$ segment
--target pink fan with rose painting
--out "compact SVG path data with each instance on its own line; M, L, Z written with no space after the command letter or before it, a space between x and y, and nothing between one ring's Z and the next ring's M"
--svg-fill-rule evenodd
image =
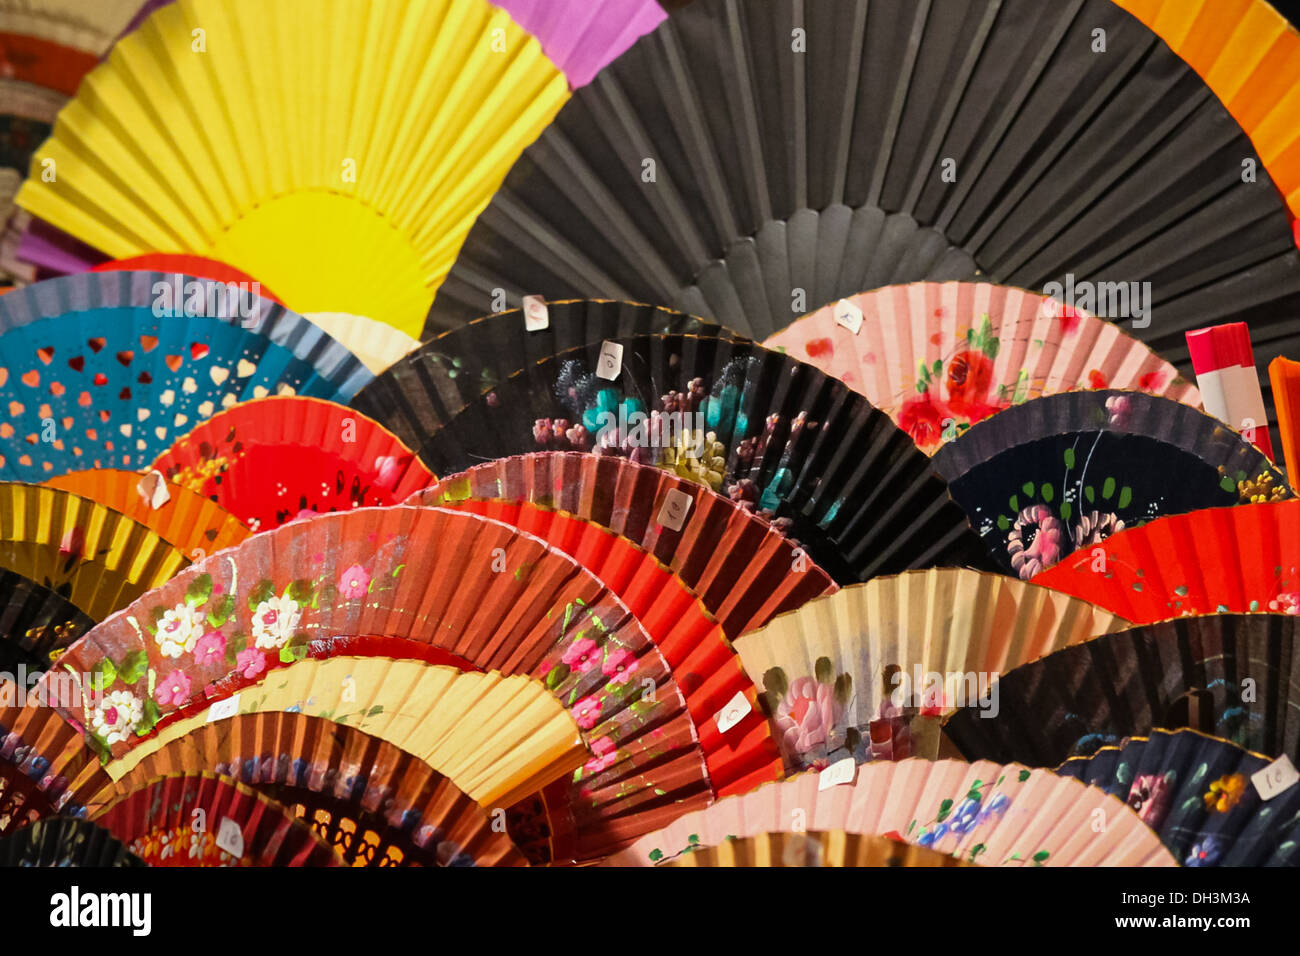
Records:
M894 419L925 452L933 454L945 442L998 410L1041 396L1079 389L1120 388L1141 390L1201 408L1198 388L1180 377L1176 368L1117 326L1041 294L989 283L955 282L923 282L882 288L832 303L790 325L764 342L841 379Z

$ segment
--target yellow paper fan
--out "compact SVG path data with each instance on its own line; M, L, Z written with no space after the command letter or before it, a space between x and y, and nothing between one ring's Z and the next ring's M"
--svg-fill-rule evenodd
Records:
M426 762L484 807L506 807L581 765L590 757L572 717L541 683L520 675L504 678L497 672L462 672L452 667L380 658L339 657L323 660L305 660L269 674L263 682L238 693L238 714L290 710L343 723L390 742ZM116 781L148 755L213 718L212 710L173 722L105 768Z
M295 311L364 314L418 335L434 293L468 230L519 155L569 97L566 81L535 40L486 0L181 0L157 12L114 47L109 59L88 75L37 155L17 202L25 209L117 259L150 252L194 253L226 262L262 280ZM40 176L46 159L54 159L54 176Z
M377 374L383 371L403 356L419 346L419 341L401 330L365 316L342 313L319 312L306 314L306 318L344 346L361 360L369 370Z
M1058 649L1128 626L1128 622L1087 602L1007 577L964 569L931 569L878 578L813 600L735 641L735 647L766 708L788 769L797 770L852 754L860 759L939 755L939 715L962 705L975 706L1005 671Z

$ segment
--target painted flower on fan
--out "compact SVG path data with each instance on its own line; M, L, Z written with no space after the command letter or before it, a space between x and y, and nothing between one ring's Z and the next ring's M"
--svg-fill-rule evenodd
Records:
M916 398L905 401L900 409L898 423L900 427L910 435L919 448L925 449L938 445L942 440L945 420L950 419L950 413L942 404L934 400L928 390Z
M618 758L616 746L610 737L602 736L591 742L590 748L594 756L584 764L584 770L588 773L593 775L601 772L614 764Z
M586 674L600 663L600 652L599 647L595 641L588 638L579 638L567 647L560 658L570 669Z
M206 617L203 612L187 604L180 604L164 612L158 623L158 628L154 638L163 656L174 659L193 651L198 640L204 631Z
M253 615L252 630L257 649L277 649L285 645L298 629L302 613L298 602L286 596L273 596L259 604Z
M591 730L599 721L602 710L602 704L599 698L593 694L578 701L570 710L578 726L584 730Z
M402 462L396 456L379 456L374 460L375 476L375 483L379 486L390 489L395 486L401 474Z
M1109 424L1113 427L1124 429L1128 426L1132 410L1132 404L1128 396L1112 396L1106 399L1105 404L1109 417Z
M804 754L826 743L833 727L840 716L832 685L807 677L794 679L777 707L774 723L781 738L782 745L788 753Z
M1108 381L1105 375L1100 370L1094 369L1088 373L1088 388L1095 390L1103 390L1108 388Z
M140 699L128 690L110 692L91 714L91 722L94 732L110 746L116 743L126 740L139 724L143 716L143 705Z
M626 683L637 670L638 662L635 655L625 647L615 647L606 652L602 665L602 673L609 679L611 683L620 684Z
M1061 521L1049 507L1043 504L1034 504L1021 511L1008 536L1007 548L1013 568L1022 580L1028 580L1041 571L1056 564L1062 556L1062 541L1064 529Z
M1073 539L1075 547L1081 549L1097 544L1124 528L1124 523L1115 513L1102 513L1095 511L1081 515L1073 531Z
M226 648L226 637L219 631L207 631L196 643L194 650L194 660L201 666L209 666L214 665L224 660Z
M159 683L155 690L154 696L159 705L163 707L174 707L178 708L188 700L190 696L192 685L190 678L181 670L174 670Z
M1143 822L1152 827L1157 827L1162 823L1172 798L1172 790L1164 774L1140 774L1134 781L1127 799L1128 805L1136 811Z
M1203 798L1207 809L1213 812L1224 813L1229 811L1239 803L1245 792L1247 780L1244 774L1230 774L1221 777L1210 784L1210 788Z
M354 564L345 570L340 577L338 587L340 595L347 600L357 600L367 595L371 580L371 575L364 567L358 564Z
M1275 598L1269 602L1269 609L1274 612L1300 616L1300 592L1281 592Z
M249 648L239 652L236 656L236 670L245 679L254 680L266 670L266 659L264 654L254 649Z
M956 354L948 362L945 378L948 408L953 414L966 418L973 423L982 419L996 409L986 402L992 384L994 367L992 359L981 351L967 349Z
M1225 844L1222 838L1210 835L1205 837L1200 841L1192 846L1184 862L1185 867L1202 867L1215 866L1222 855Z

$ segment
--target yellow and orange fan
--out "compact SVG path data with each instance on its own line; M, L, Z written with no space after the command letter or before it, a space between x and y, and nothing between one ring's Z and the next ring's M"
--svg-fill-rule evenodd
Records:
M18 205L91 246L115 258L154 251L199 254L226 262L264 281L296 311L365 314L414 336L468 229L513 162L570 96L564 77L527 33L485 0L381 0L363 5L343 0L181 0L157 11L116 45L107 61L89 73L34 159L35 169L52 159L58 175L51 182L31 177L19 193ZM236 60L245 66L233 74L219 66ZM304 34L304 22L329 25Z
M17 483L0 483L0 567L18 572L67 598L90 618L99 621L169 579L189 563L184 554L146 526L99 503L58 489Z
M190 560L201 560L209 554L237 544L251 534L248 527L218 504L189 489L165 480L159 472L144 474L112 469L96 469L65 474L45 482L47 486L67 491L111 508L155 532L165 541L178 549Z
M1085 602L1005 577L963 569L935 569L876 579L812 601L736 641L736 649L753 681L764 689L762 699L790 770L801 770L848 758L861 762L877 759L897 760L914 754L933 758L939 754L939 716L957 707L992 708L987 693L1001 672L1055 650L1125 626L1126 622Z
M592 749L571 787L596 798L580 800L566 790L549 794L550 833L601 845L647 832L659 824L641 812L668 794L675 803L706 805L723 786L779 775L780 761L764 722L754 713L756 695L717 627L661 565L601 528L597 529L612 552L603 569L649 618L662 649L612 589L566 554L517 528L473 514L402 506L345 512L295 523L261 534L182 573L70 647L59 661L67 672L105 676L107 690L123 694L121 708L83 705L68 711L101 750L119 756L173 711L226 696L263 672L307 657L317 640L345 634L401 638L454 655L471 667L533 677L573 717ZM733 727L718 727L716 718L732 701L741 712ZM657 592L669 585L675 589L658 604ZM678 682L668 656L683 672Z
M839 776L838 766L822 773L805 773L720 802L704 810L684 814L663 829L640 840L608 861L611 865L640 866L659 864L737 838L765 833L840 830L852 834L881 835L985 865L1020 866L1176 866L1160 840L1123 801L1101 790L1043 769L1032 770L1013 763L909 760L860 765L852 775Z
M161 747L192 733L224 713L239 714L290 712L329 719L382 739L415 756L445 776L484 809L505 808L581 765L590 756L575 720L540 682L521 675L504 677L498 672L464 672L452 667L380 658L337 657L322 661L306 660L265 676L261 683L205 712L174 721L106 767L108 774L118 780ZM107 698L119 711L139 702L121 703ZM103 720L94 729L102 735Z
M209 772L160 776L121 796L97 815L94 822L108 830L149 866L223 867L238 866L338 866L342 863L329 846L308 826L281 804L230 778Z
M488 814L444 776L416 757L381 739L346 724L298 713L269 712L238 716L208 724L174 740L145 759L103 795L128 792L152 778L171 773L191 773L209 770L229 776L280 803L313 828L349 866L520 866L528 863L506 834L494 827Z
M700 847L677 857L664 865L682 867L944 867L978 865L948 854L882 836L847 833L841 829L832 831L770 832L724 840L715 846Z
M0 673L16 675L18 683L25 685L25 674L41 672L48 668L51 658L90 629L95 623L64 597L16 572L0 569Z
M570 452L542 452L493 460L448 477L415 496L411 502L479 510L497 506L498 501L525 503L562 510L603 526L640 545L665 564L693 590L732 639L767 622L775 614L794 609L814 597L836 590L836 582L793 541L740 502L716 493L696 481L618 456L600 456Z

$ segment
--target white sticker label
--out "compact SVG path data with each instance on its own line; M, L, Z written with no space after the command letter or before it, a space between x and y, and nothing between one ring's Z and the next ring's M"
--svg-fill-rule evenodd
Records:
M859 333L864 319L864 315L861 309L854 303L847 299L842 299L836 304L834 312L836 324L846 328L855 335Z
M244 842L241 828L232 818L222 817L215 839L216 846L237 859L243 858L244 853Z
M1262 800L1267 801L1282 793L1300 781L1300 774L1285 754L1268 766L1252 775L1251 779Z
M239 711L240 694L236 694L228 698L217 702L210 707L206 721L208 723L236 716Z
M615 380L621 372L621 365L623 354L623 345L608 341L603 341L600 353L596 373L599 378L611 381Z
M857 764L854 758L850 756L842 759L830 765L820 772L818 782L818 790L823 791L838 785L852 784L856 776Z
M656 520L658 524L675 532L679 532L684 524L693 500L690 495L677 489L670 489L666 495Z
M715 717L719 733L724 733L734 727L750 713L751 705L743 692L737 692L735 696L719 711Z
M170 500L170 495L165 478L159 471L153 470L141 478L137 486L137 491L141 498L153 510L160 508Z
M549 310L543 298L539 296L523 296L522 305L526 330L532 332L544 330L549 327Z

